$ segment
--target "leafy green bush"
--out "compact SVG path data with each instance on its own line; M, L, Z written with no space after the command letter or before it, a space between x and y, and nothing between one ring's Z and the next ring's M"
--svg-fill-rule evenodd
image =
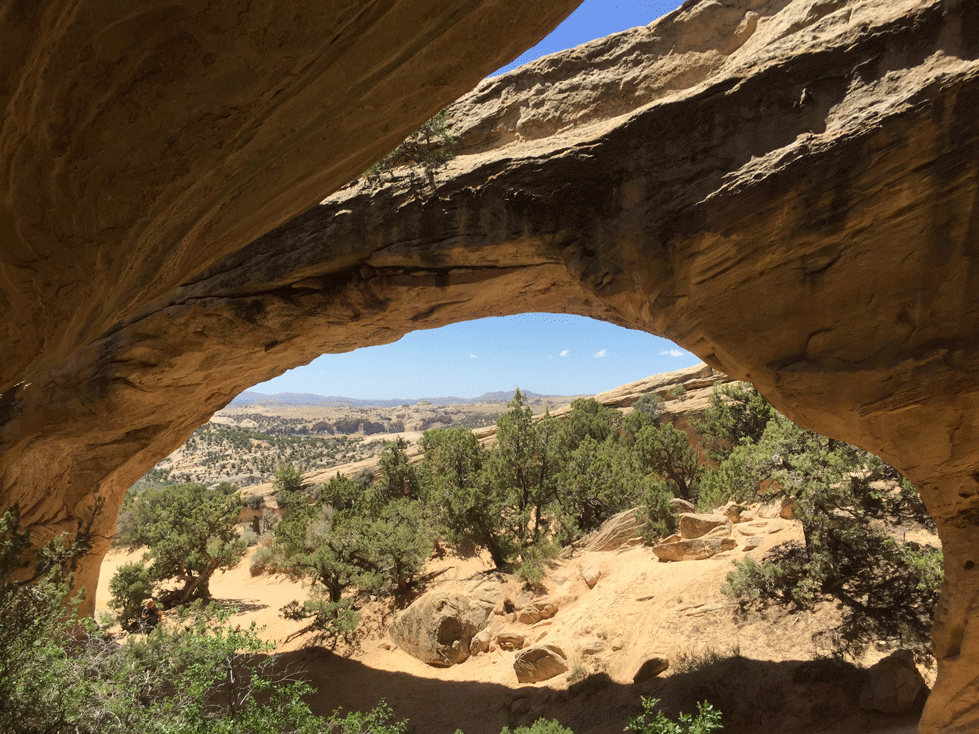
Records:
M522 726L511 730L509 727L504 727L499 734L573 734L572 730L562 726L557 720L546 720L542 718L537 720L529 726Z
M689 714L680 714L677 722L672 722L661 712L654 711L659 702L656 698L643 697L643 713L636 717L629 720L626 731L635 734L709 734L709 732L723 729L721 722L722 714L706 702L699 704L696 716Z
M146 599L153 596L154 590L154 582L145 563L128 563L119 567L109 584L110 598L108 606L115 611L117 620L124 628L128 628L138 620L142 608Z
M427 172L446 164L454 155L450 148L457 140L448 132L449 118L447 110L442 110L423 124L404 141L366 172L364 176L370 184L378 183L382 174L400 166L409 165L422 166Z

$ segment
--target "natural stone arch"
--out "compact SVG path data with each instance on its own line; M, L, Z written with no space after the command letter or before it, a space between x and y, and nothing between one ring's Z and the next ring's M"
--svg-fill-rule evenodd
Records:
M979 129L974 111L979 95L979 2L859 1L824 3L755 0L739 8L696 2L654 27L602 40L482 85L455 108L461 155L431 181L404 171L378 188L347 188L313 210L146 300L130 294L133 306L88 341L43 361L21 386L3 393L1 488L27 506L37 527L52 532L83 512L95 487L118 503L124 488L241 389L323 353L388 341L412 329L522 310L575 312L666 335L733 376L753 381L779 408L805 425L877 452L914 480L940 527L948 577L934 639L941 670L920 730L970 732L979 725L979 643L969 621L979 601L976 529L979 519L977 346Z

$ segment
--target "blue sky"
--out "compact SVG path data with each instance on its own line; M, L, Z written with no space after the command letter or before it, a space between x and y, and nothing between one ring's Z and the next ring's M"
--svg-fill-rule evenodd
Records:
M694 365L700 360L665 339L576 316L548 314L526 314L508 317L483 319L426 331L412 332L393 344L360 349L345 354L324 356L251 389L262 393L301 392L350 397L387 399L453 396L467 398L498 390L520 389L555 395L594 394L655 374ZM566 21L537 45L500 71L505 71L548 54L639 25L646 25L679 6L677 0L641 3L616 3L605 0L586 0Z

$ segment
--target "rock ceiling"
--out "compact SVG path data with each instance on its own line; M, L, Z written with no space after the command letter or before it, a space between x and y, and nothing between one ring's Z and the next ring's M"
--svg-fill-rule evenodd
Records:
M879 453L914 480L940 528L948 577L933 640L941 671L921 724L922 733L979 730L979 639L969 625L979 600L979 379L979 269L975 265L979 239L979 3L975 0L694 0L659 22L563 52L482 84L450 107L457 157L436 172L402 168L377 183L354 182L302 214L309 202L347 182L430 114L542 35L572 8L570 2L534 6L489 1L461 3L394 3L390 12L338 2L335 17L309 17L285 3L255 3L239 18L218 13L111 13L106 3L79 3L73 16L42 2L5 8L0 43L25 62L2 76L4 182L0 210L0 306L6 314L0 402L0 485L5 503L19 500L39 536L74 526L99 492L107 501L106 533L126 487L240 390L324 353L390 341L409 331L477 317L535 310L584 314L667 336L730 375L751 380L783 411L807 426ZM454 61L478 42L485 64L467 71Z

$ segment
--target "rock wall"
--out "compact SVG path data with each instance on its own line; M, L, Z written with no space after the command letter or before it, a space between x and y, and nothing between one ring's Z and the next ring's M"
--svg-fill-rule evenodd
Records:
M779 409L808 427L875 451L915 481L938 524L945 550L947 580L933 642L941 671L920 726L924 734L979 730L979 640L969 624L979 604L979 424L972 419L979 407L979 191L979 0L699 0L649 26L608 37L486 81L452 107L459 156L432 176L404 168L374 186L361 181L240 249L241 242L296 213L299 189L343 182L320 172L335 156L293 154L296 171L273 156L252 170L247 145L265 130L248 127L255 108L240 110L241 126L160 200L151 165L134 204L106 179L71 178L54 125L45 126L48 156L32 164L7 146L13 122L3 121L5 162L37 169L5 193L0 227L16 233L13 250L24 261L34 242L64 244L38 250L71 268L46 270L31 291L29 272L3 260L7 391L0 398L0 487L6 500L19 499L42 534L70 525L99 489L116 507L126 486L240 390L324 353L391 341L406 332L476 317L536 310L579 313L668 336L730 376L752 381ZM297 124L297 143L329 133L325 117ZM358 149L379 153L412 125L387 135ZM442 62L432 54L408 66L415 72ZM120 230L113 213L123 199L130 215ZM414 122L439 107L416 102ZM235 97L267 99L246 86ZM365 168L366 152L345 175ZM386 125L395 104L377 112ZM197 175L203 183L180 192Z

